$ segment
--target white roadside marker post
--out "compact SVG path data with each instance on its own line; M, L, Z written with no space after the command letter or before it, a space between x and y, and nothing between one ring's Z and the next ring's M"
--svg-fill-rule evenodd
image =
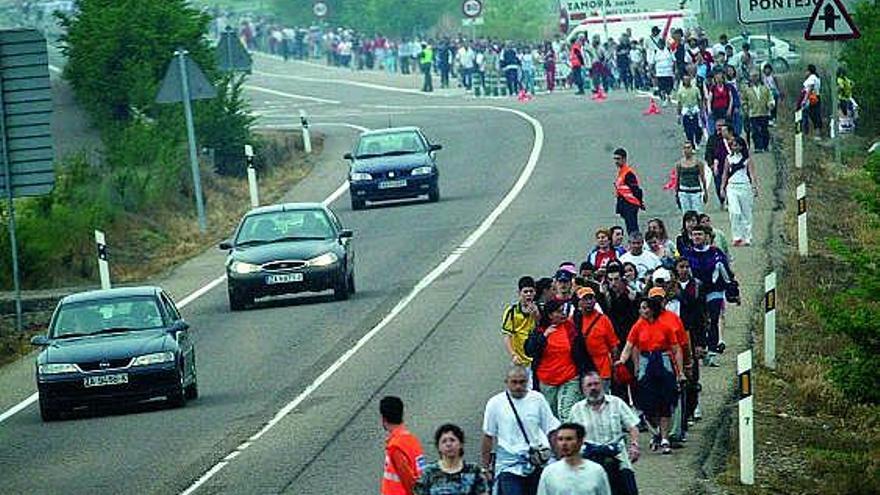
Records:
M805 182L798 186L796 191L797 205L798 237L798 247L799 255L803 257L808 256L808 244L807 221L807 211L806 188Z
M110 289L111 287L109 267L109 254L106 243L105 235L102 231L96 230L94 232L97 249L97 254L99 271L101 286L102 289Z
M753 404L753 385L751 376L752 360L752 351L748 350L737 355L737 370L739 393L738 409L739 421L739 448L740 470L740 482L745 485L754 485L754 427Z
M795 112L795 167L799 169L803 167L803 154L804 150L803 141L803 129L802 125L803 113L802 109Z
M302 130L302 135L304 146L304 150L306 154L312 154L312 145L310 136L309 123L305 110L300 110L300 118Z
M771 369L776 369L776 309L777 305L776 286L776 272L772 272L765 276L765 288L764 307L765 311L764 318L764 362L765 366Z
M259 198L257 178L256 170L253 165L254 154L252 145L246 143L244 149L247 165L247 173L251 207L255 208L259 206Z

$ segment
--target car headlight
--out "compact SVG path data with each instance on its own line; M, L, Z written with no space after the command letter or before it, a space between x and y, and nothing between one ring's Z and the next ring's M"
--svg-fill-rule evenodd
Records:
M307 266L321 267L328 266L338 261L338 257L334 252L329 252L309 260L306 263Z
M352 172L350 175L350 179L352 182L363 181L369 181L373 179L369 173L357 172Z
M131 366L145 366L175 361L175 357L174 353L170 351L155 353L139 356L132 361Z
M262 269L259 265L238 261L233 261L231 265L231 270L236 273L241 274L246 274L258 272Z
M42 375L47 375L69 373L78 373L78 370L75 365L67 363L49 363L47 364L42 364L38 366L38 373Z
M422 166L416 168L411 171L411 175L428 175L432 173L433 169L431 166Z

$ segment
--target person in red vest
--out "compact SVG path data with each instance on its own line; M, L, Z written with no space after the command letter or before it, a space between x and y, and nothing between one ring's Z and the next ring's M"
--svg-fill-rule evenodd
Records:
M619 148L613 152L613 159L618 170L618 174L614 184L616 203L616 213L623 217L628 235L639 231L638 214L640 209L645 209L642 190L635 172L627 162L627 153L625 149Z
M384 470L381 488L381 495L412 495L414 487L426 464L423 448L418 438L409 431L403 423L404 404L399 397L387 396L381 399L379 408L382 419L382 426L388 433L386 440Z
M572 79L578 89L576 94L581 95L585 94L584 89L584 83L583 72L586 61L583 49L583 45L585 41L585 37L582 32L572 44L569 55Z

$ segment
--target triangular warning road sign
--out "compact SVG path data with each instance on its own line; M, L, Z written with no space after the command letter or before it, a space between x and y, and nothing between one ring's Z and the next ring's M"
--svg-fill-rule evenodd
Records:
M809 20L805 33L805 40L823 40L828 41L860 38L860 32L847 11L841 0L821 0L817 4Z

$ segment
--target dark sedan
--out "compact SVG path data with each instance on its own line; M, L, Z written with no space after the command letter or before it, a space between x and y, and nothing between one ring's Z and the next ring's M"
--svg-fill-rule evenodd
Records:
M346 300L355 290L353 232L345 229L336 215L326 206L316 203L290 203L257 208L247 213L241 221L232 240L221 243L219 248L230 251L226 264L228 295L231 310L236 311L252 304L255 298L276 295L333 290L336 300Z
M52 317L47 334L34 337L32 343L43 348L36 360L36 377L41 415L44 421L57 420L63 411L81 406L99 403L116 404L122 401L141 401L164 396L172 406L184 406L187 399L197 398L198 392L194 346L189 336L188 325L182 318L172 299L159 287L130 287L86 292L68 296L60 301Z
M353 151L345 154L344 158L350 161L349 186L352 208L356 210L364 208L367 201L399 199L427 196L429 201L435 202L440 200L439 175L435 159L435 152L442 149L442 145L430 143L418 127L401 127L370 131L362 133Z

